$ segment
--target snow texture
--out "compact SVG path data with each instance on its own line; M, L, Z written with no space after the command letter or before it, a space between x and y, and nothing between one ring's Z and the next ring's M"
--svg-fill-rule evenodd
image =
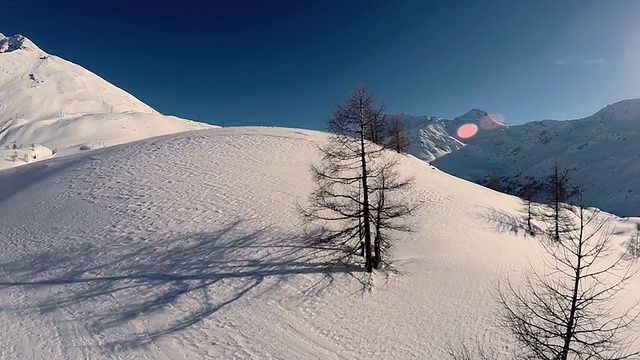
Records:
M324 249L313 247L303 236L295 203L304 204L313 186L308 165L319 160L318 146L327 140L326 134L304 130L276 128L218 128L155 138L26 165L0 172L0 305L0 358L21 359L369 359L444 359L447 346L469 338L507 354L514 344L496 325L492 290L502 275L517 279L528 265L540 265L538 241L527 237L515 219L519 200L441 172L415 157L396 155L402 175L415 175L416 185L410 196L425 202L412 221L418 230L401 238L392 256L399 273L375 272L372 292L363 292L364 275L353 268L326 268L323 262ZM617 226L616 243L622 246L640 219L612 219ZM639 279L635 279L625 300L637 300Z

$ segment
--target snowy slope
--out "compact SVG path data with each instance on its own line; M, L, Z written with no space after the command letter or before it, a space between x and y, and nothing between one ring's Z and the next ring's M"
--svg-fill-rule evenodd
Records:
M510 342L495 326L491 290L502 275L517 277L529 263L539 264L539 246L510 223L518 205L517 199L450 176L415 158L397 155L402 173L415 175L416 189L411 195L425 202L414 220L418 231L402 238L393 255L400 274L376 273L373 292L362 294L362 273L350 274L344 269L327 270L322 264L324 250L311 248L301 235L295 203L304 203L312 187L308 165L320 158L316 147L327 139L325 134L305 130L270 128L221 128L167 136L36 163L0 172L0 302L0 358L21 359L383 359L443 359L447 343L456 344L462 339L476 339L503 352ZM616 220L616 243L624 242L639 219ZM635 300L640 291L638 278L628 299Z
M465 145L460 140L449 134L447 127L446 120L434 117L430 118L424 117L411 117L406 115L401 117L405 123L408 134L409 146L409 152L415 156L429 162L450 153L460 149Z
M640 184L637 180L640 176L640 99L623 101L608 106L592 116L582 119L567 121L544 121L532 122L487 133L488 136L477 136L465 141L466 146L459 151L443 157L434 162L437 167L447 172L475 182L483 182L492 171L499 174L507 190L518 191L520 185L528 179L542 180L548 175L550 167L556 159L561 168L568 169L571 182L585 189L586 196L593 205L610 212L625 216L640 216Z
M32 162L36 153L28 150L33 143L66 154L88 149L103 147L170 133L208 128L208 125L160 114L131 95L107 82L84 68L55 56L47 54L22 35L7 37L0 34L0 169L23 164L25 153ZM52 155L50 151L40 154L44 157ZM23 148L14 149L13 144ZM18 152L17 160L12 159ZM43 158L36 156L36 160Z
M640 215L640 183L636 180L640 175L640 99L622 101L608 106L592 116L582 119L566 121L539 121L508 127L494 120L485 111L474 109L462 116L450 120L434 117L419 117L403 114L399 116L404 120L410 144L409 153L421 159L431 162L440 169L452 174L477 183L484 183L491 173L499 174L504 189L510 193L517 193L522 183L529 180L543 181L552 163L557 160L561 167L570 171L571 182L585 189L590 202L596 207L624 216ZM460 137L457 130L470 124L478 129L476 134L468 138Z
M430 162L436 159L462 149L466 144L466 139L462 138L457 135L457 131L463 124L473 124L478 130L476 137L484 137L491 136L492 132L505 128L504 124L498 123L485 112L478 109L472 109L466 114L451 120L437 117L417 116L406 114L393 115L398 117L403 121L405 130L408 136L409 144L409 153L419 158Z

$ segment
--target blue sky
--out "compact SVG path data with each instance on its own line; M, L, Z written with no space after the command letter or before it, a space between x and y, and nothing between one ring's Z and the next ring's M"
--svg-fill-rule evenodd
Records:
M6 35L24 34L46 51L79 64L129 92L161 112L221 125L271 125L323 129L325 120L336 103L342 101L356 84L363 83L387 106L388 112L453 118L475 108L503 115L508 125L543 119L568 119L584 117L615 101L640 97L640 0L580 0L392 1L368 0L274 1L142 1L0 0L0 31Z

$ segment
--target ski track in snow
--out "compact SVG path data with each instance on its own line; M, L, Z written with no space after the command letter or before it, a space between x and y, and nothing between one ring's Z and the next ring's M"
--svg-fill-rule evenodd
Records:
M318 159L317 147L326 137L318 132L265 128L232 128L201 131L162 137L34 164L0 173L0 183L11 184L10 190L0 190L0 255L0 358L16 359L333 359L371 358L375 359L444 358L447 345L471 338L503 351L507 337L495 326L491 290L502 274L517 275L538 252L534 242L508 223L518 205L515 199L451 177L412 157L401 157L401 171L416 178L414 197L425 202L414 219L418 232L402 237L393 255L400 274L381 272L374 274L372 292L362 291L363 274L344 268L327 269L322 262L324 250L311 248L302 238L295 203L303 203L311 189L309 163Z

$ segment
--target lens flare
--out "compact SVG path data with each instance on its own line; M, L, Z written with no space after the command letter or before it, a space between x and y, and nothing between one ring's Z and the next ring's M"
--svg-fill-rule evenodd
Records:
M468 123L459 127L456 133L458 137L462 139L466 139L470 138L475 135L478 131L478 126L474 124Z
M589 66L594 66L601 65L605 64L605 60L598 58L584 58L558 57L554 60L554 64L558 66L584 65Z

